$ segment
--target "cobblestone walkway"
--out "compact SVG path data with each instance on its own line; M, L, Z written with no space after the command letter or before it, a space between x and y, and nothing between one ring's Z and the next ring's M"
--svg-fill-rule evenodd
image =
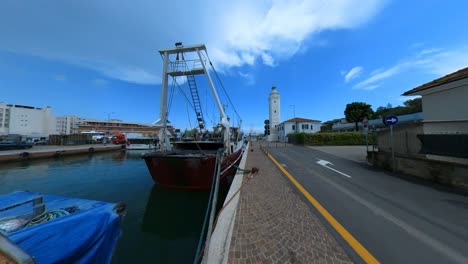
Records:
M245 186L241 191L239 203L237 210L228 260L228 263L353 263L347 255L325 228L299 195L293 190L291 185L269 158L260 150L258 142L253 142L253 152L249 151L246 168L259 167L259 172Z

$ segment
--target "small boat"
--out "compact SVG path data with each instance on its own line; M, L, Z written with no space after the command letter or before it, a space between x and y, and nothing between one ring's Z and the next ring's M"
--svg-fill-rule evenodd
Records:
M128 150L154 150L156 146L155 143L155 138L149 137L141 137L139 138L127 138L126 145L125 149L126 148Z
M117 134L113 136L111 140L115 144L125 144L125 148L128 150L154 150L156 147L156 143L159 139L154 138L156 137L147 137L140 133L117 133Z
M116 245L121 232L120 227L121 221L126 212L126 206L122 203L112 203L51 195L45 195L31 192L19 191L4 195L0 195L0 261L2 256L13 263L110 263Z
M142 156L155 183L165 187L187 189L210 189L215 172L220 174L221 183L227 182L227 176L234 171L244 152L243 136L240 132L240 122L238 127L231 126L230 119L226 113L215 88L206 65L207 60L212 67L212 71L216 72L209 58L205 45L198 45L184 46L179 41L175 48L160 50L160 54L163 58L163 69L160 110L159 120L154 123L162 128L159 137L159 149ZM176 77L184 76L189 90L187 93L191 95L192 99L189 103L194 110L198 126L193 130L196 130L194 139L190 141L183 140L175 141L170 140L167 128L168 118L168 97L172 98L168 93L168 80L169 76L173 77L173 84L177 83ZM220 122L214 126L212 133L208 131L205 124L201 100L197 87L195 75L205 74L214 102L218 108Z

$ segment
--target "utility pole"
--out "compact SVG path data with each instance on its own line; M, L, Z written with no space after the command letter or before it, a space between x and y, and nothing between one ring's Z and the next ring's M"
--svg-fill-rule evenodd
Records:
M295 105L288 105L293 108L293 118L297 117L295 115Z

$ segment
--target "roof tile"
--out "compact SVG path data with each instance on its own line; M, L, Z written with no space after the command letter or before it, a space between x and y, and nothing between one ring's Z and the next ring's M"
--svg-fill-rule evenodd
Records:
M467 67L454 72L447 75L424 84L405 92L403 95L410 95L415 94L421 91L448 83L463 79L468 78L468 67Z

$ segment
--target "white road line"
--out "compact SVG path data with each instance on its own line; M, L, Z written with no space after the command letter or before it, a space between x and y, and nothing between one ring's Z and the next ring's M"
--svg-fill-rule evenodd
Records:
M402 229L422 243L425 244L435 251L436 251L458 263L468 263L468 258L450 247L446 245L442 242L418 229L410 224L379 207L371 202L367 201L363 198L342 186L334 182L328 178L322 175L322 179L339 190L367 208L375 214L380 216Z
M332 163L325 160L318 159L320 160L316 162L318 163L318 164L324 167L342 175L349 178L353 178L351 176L337 170L327 166L329 164L333 165Z

